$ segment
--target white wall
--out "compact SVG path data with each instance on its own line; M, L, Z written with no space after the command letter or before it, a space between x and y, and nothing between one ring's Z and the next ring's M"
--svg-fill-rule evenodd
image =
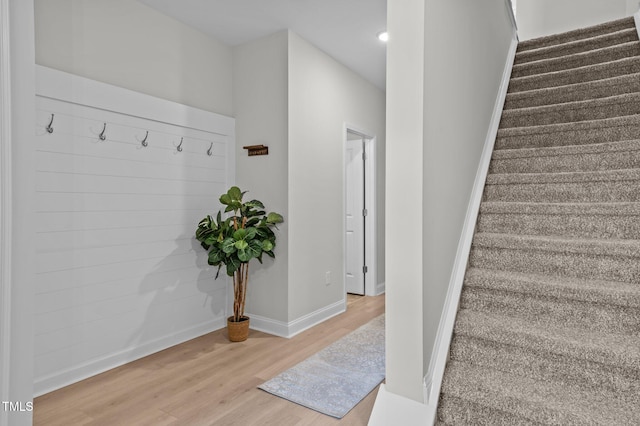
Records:
M279 227L275 262L267 258L264 265L253 264L246 310L259 321L251 321L254 327L284 335L290 335L344 309L343 246L343 181L345 124L350 124L377 136L378 180L378 236L384 233L384 215L383 204L385 128L384 104L385 96L383 92L294 33L284 31L234 48L234 100L237 125L237 183L253 196L264 201L269 209L283 213L286 222ZM269 156L248 157L243 145L264 144L269 146ZM378 247L378 264L384 265L384 248ZM384 269L382 265L378 271L378 281L384 282ZM331 270L332 284L325 285L325 274Z
M424 195L423 204L424 308L424 354L431 354L440 318L473 185L492 116L512 38L511 20L504 0L492 0L481 2L470 0L463 1L427 0L425 14L425 56L427 60L424 76L425 99L424 116ZM424 361L427 369L430 359L428 355Z
M425 0L389 0L387 6L387 29L390 35L387 50L387 89L386 210L386 387L392 393L422 402L422 383L424 358L423 339L423 305L422 226L423 195L424 95L424 70L425 64L424 27Z
M36 62L42 65L216 113L233 115L232 91L232 55L231 48L135 0L35 0L36 41Z
M3 128L4 133L0 143L10 144L11 160L11 241L2 241L2 249L10 246L10 275L3 277L3 284L10 287L1 296L9 295L10 314L3 310L1 324L3 341L0 354L2 364L1 393L2 400L21 404L26 411L4 411L4 407L0 408L0 424L21 426L31 425L32 413L26 409L26 404L31 402L33 394L33 327L32 318L34 273L33 268L35 263L32 203L34 195L34 150L33 146L34 94L35 86L34 77L33 2L29 0L9 0L0 3L3 14L8 11L2 20L1 51L3 87L10 86L11 93L1 92L3 108L7 107L11 110L2 112L11 114L10 132L7 136L7 128ZM10 56L10 77L5 72L9 66L5 60ZM8 301L2 300L4 306Z
M388 50L387 109L387 298L387 388L389 392L419 401L423 400L422 380L429 366L470 198L482 151L485 143L512 39L512 26L507 2L503 0L476 1L422 0L390 0L388 4L388 28L390 36ZM410 224L405 233L397 233L398 224Z
M639 0L517 0L517 12L518 32L520 40L524 40L563 32L598 24L632 15L638 10L640 4Z
M36 174L35 219L32 226L36 233L38 244L34 246L37 255L34 303L34 370L35 394L39 395L219 328L225 324L227 283L224 278L214 281L215 269L207 265L207 255L193 237L198 222L207 214L214 214L218 196L234 182L234 119L39 66L35 128ZM52 133L44 130L53 113L55 118ZM105 140L99 141L98 134L104 128ZM139 142L146 134L147 147Z
M377 137L377 158L384 159L385 137L385 96L382 91L294 33L289 32L289 154L288 158L289 204L289 277L289 321L344 300L344 249L343 245L344 201L344 126L346 122ZM384 169L378 166L378 199L383 203ZM378 208L378 236L383 234L384 209ZM330 270L333 283L327 286L324 273ZM377 263L385 263L381 245ZM384 281L384 273L377 280Z
M275 261L265 255L263 266L253 260L250 266L250 275L247 299L247 313L255 319L255 315L282 322L288 322L288 261L289 257L288 162L288 70L288 34L286 30L270 36L233 48L234 98L237 142L236 147L237 183L241 189L249 191L247 196L263 201L268 210L278 212L284 216L285 222L278 226L275 254ZM269 156L249 156L243 146L261 144L269 146Z

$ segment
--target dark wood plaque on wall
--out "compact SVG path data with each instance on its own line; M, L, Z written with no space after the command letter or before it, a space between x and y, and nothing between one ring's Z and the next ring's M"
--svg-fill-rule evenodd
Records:
M268 146L260 145L252 145L250 146L244 146L243 149L247 149L248 151L248 156L268 155Z

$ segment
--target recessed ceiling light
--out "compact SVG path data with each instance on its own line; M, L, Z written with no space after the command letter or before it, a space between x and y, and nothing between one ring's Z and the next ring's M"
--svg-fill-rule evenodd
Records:
M377 34L378 39L384 42L387 42L389 38L387 31L383 31Z

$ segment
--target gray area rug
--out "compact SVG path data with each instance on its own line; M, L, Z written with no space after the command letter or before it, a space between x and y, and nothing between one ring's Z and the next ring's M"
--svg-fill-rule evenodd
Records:
M341 418L345 415L385 378L385 322L384 315L380 315L361 327L302 362L264 383L259 388L272 394L336 418Z
M640 425L640 44L633 17L597 26L519 43L478 220L440 396L437 425Z

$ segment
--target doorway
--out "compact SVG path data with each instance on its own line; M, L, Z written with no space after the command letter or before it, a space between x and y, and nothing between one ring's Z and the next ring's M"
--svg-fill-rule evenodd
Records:
M351 126L345 126L344 171L344 273L345 293L360 295L376 295L376 291L375 206L375 137Z

